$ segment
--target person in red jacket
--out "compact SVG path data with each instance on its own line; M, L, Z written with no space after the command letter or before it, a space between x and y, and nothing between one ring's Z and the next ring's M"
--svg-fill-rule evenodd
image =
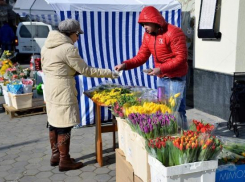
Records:
M122 70L129 70L140 66L144 64L149 58L151 54L153 55L155 68L152 68L148 75L154 76L158 76L157 83L157 87L171 87L171 91L178 93L183 86L184 91L179 110L181 117L184 122L183 128L188 128L187 123L185 107L186 107L185 88L186 76L188 71L187 56L187 52L186 39L183 31L179 28L173 25L167 23L164 18L156 8L152 6L146 6L140 14L138 22L144 27L145 31L142 44L136 56L131 59L124 61L122 64L115 66L115 70L119 71Z

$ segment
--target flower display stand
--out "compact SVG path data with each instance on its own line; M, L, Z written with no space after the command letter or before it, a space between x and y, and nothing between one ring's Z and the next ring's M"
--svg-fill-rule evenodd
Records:
M101 108L104 107L109 107L103 104L99 103L98 103L91 99L91 95L87 92L84 92L84 96L85 95L93 101L95 105L95 120L96 128L95 143L95 147L96 159L100 166L103 166L103 159L102 154L103 156L102 147L102 133L111 132L113 133L113 148L115 151L116 145L116 140L115 133L117 130L117 126L115 117L113 117L111 125L101 126Z
M216 170L218 167L218 160L205 161L199 162L189 163L176 166L169 167L165 167L162 163L153 157L149 155L148 157L148 161L150 166L151 176L151 181L154 182L215 182L215 178Z

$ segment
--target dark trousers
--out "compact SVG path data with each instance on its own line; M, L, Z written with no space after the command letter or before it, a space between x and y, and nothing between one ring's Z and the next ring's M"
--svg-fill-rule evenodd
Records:
M2 51L7 50L11 51L12 49L12 43L10 42L2 42L2 48L1 46L2 50Z
M71 134L71 130L73 127L60 128L54 127L50 125L49 126L49 131L54 131L55 130L58 135L61 134L69 134L70 135Z

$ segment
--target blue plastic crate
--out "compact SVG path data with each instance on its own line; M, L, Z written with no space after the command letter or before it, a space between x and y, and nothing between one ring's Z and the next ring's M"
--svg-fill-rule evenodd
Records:
M240 165L228 164L230 165L225 165L219 166L217 170L216 171L216 182L245 182L245 165Z

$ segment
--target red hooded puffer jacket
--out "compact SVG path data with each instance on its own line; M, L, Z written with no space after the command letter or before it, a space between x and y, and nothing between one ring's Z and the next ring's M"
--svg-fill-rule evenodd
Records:
M161 74L157 77L162 77L166 76L171 78L176 77L181 77L187 74L188 69L187 58L187 52L186 41L185 36L181 29L173 25L167 23L157 9L151 6L148 6L143 9L139 17L138 23L146 23L146 22L159 24L160 26L158 33L155 35L150 34L145 31L143 41L137 55L131 59L122 62L126 64L126 69L132 69L142 65L147 61L151 54L153 55L154 59L155 67L161 69Z

